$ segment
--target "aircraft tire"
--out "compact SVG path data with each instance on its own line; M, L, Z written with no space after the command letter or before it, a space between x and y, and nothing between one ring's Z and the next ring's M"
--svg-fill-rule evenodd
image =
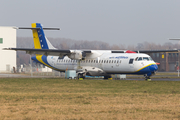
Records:
M111 78L111 76L104 76L104 80L105 79Z
M83 74L79 73L78 75L78 79L80 78L84 78L82 79L86 78L84 77Z

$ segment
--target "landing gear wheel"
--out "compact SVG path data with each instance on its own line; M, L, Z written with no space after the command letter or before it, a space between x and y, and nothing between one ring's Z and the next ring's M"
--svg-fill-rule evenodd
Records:
M104 76L104 80L105 79L111 78L111 76Z
M147 81L151 81L151 80L150 76L145 76L145 80Z
M81 78L83 78L84 80L85 76L83 74L79 73L78 75L78 79Z

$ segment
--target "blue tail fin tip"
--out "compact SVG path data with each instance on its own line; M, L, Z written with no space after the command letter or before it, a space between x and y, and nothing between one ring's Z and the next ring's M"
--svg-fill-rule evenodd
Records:
M36 23L36 27L40 28L42 28L37 30L39 39L41 46L42 49L49 49L46 39L42 26L40 23Z

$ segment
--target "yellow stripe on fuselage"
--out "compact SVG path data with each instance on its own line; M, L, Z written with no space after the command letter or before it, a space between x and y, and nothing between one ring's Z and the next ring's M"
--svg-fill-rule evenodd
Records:
M41 46L40 41L38 35L38 33L36 29L34 29L32 30L33 34L34 46L35 49L41 49ZM36 23L32 23L31 26L32 24L32 28L36 28Z
M47 66L52 69L57 70L59 69L57 69L52 67L45 63L42 59L42 56L44 55L36 55L36 59L43 64Z

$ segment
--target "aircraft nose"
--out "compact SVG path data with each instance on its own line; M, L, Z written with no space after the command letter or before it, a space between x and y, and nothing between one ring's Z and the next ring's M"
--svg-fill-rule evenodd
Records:
M153 66L152 64L150 70L153 71L157 71L158 69L158 68L157 64L154 64Z
M159 70L158 69L158 66L156 64L155 66L155 71Z

